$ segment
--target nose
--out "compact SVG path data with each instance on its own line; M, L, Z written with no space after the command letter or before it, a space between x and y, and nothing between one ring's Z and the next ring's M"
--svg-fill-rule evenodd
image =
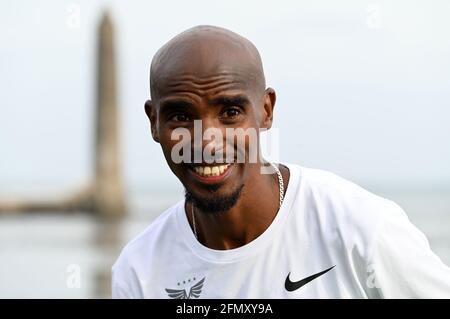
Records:
M194 155L194 159L203 159L201 161L212 162L219 157L221 158L224 151L224 129L217 124L219 124L215 119L207 118L202 119L194 121L194 141L193 145Z

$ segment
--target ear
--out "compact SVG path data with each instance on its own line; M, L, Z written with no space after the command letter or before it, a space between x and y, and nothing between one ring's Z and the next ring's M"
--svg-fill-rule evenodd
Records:
M264 99L263 114L261 124L261 128L270 129L272 125L273 119L273 110L275 106L276 98L276 94L273 88L268 88L265 90Z
M149 118L150 122L151 133L154 140L159 143L159 138L157 130L157 120L156 111L154 106L151 100L147 100L145 103L145 112Z

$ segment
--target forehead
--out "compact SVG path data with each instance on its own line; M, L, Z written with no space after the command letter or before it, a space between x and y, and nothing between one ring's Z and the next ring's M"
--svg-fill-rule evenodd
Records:
M185 73L165 78L160 84L158 89L160 98L162 99L169 96L178 95L195 95L201 98L214 98L214 96L226 93L238 93L251 94L252 80L248 74L230 71L221 71L221 72L206 74Z
M154 75L155 79L154 83L159 96L161 97L185 91L190 91L202 95L209 94L213 94L217 91L232 90L238 90L247 91L252 89L258 80L258 67L248 50L239 43L217 41L215 38L208 41L203 40L201 41L191 41L179 44L171 48L167 48L160 58L156 66L156 70Z

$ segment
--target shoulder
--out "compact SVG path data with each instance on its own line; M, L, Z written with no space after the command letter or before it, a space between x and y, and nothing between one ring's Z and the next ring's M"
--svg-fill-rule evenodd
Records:
M135 259L141 259L147 255L152 253L156 244L161 242L169 235L173 236L173 231L175 231L176 217L177 210L184 202L180 201L163 212L143 231L126 244L122 250L115 265L117 267L125 260L131 261Z
M319 228L322 236L329 242L339 243L349 250L356 250L360 256L366 258L370 256L378 230L385 221L400 216L404 216L403 210L393 201L372 192L355 183L332 172L324 170L304 167L300 167L302 181L299 189L298 200L303 201L306 206L305 215L305 220Z
M158 256L171 251L166 245L170 245L176 236L176 213L183 201L180 201L162 213L143 231L125 245L116 261L112 267L112 277L113 285L119 286L123 289L133 290L133 287L139 286L139 282L142 276L151 272L153 262L158 259ZM136 293L139 294L138 290Z
M303 190L312 203L321 203L332 212L336 213L349 214L355 217L360 216L368 218L372 217L376 218L380 216L379 210L391 209L397 206L394 202L386 198L376 194L351 181L332 172L325 170L301 167L302 182ZM373 212L374 216L365 216Z

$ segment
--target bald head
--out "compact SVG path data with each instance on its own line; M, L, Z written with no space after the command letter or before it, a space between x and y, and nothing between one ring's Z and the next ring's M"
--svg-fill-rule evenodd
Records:
M169 89L177 84L177 79L193 80L198 82L220 80L221 76L234 76L250 89L262 93L265 88L265 79L261 59L257 49L249 40L229 30L213 26L197 26L183 32L170 40L156 53L152 61L150 73L150 87L152 100L156 100Z

